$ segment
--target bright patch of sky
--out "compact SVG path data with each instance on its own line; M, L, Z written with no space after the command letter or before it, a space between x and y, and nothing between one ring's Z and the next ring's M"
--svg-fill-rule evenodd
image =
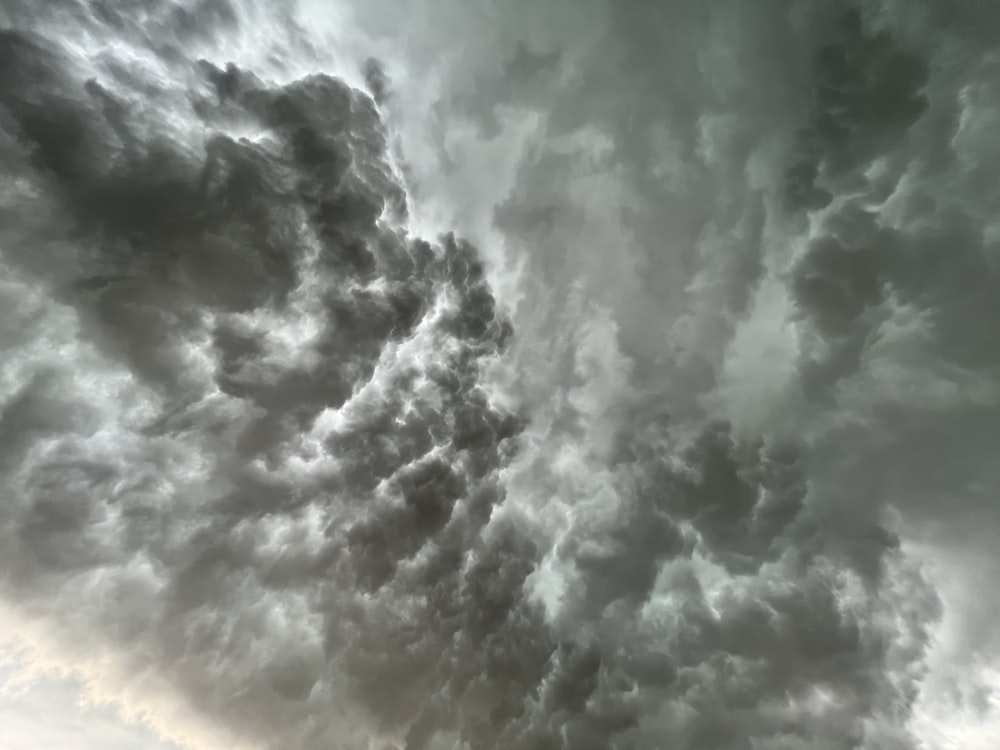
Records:
M180 750L177 745L160 740L146 728L124 722L112 707L88 704L82 686L77 680L55 676L20 680L18 664L0 662L0 747L4 750Z

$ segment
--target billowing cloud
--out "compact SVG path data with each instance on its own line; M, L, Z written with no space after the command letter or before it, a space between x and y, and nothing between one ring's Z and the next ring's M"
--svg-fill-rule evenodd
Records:
M976 33L975 6L906 15L892 3L855 9L824 3L538 3L518 10L481 3L279 4L211 2L16 4L0 13L0 159L3 164L0 305L0 557L3 604L33 657L76 672L93 694L191 747L650 750L910 749L982 744L996 713L997 597L977 591L976 570L997 570L994 445L1000 437L993 173L992 40Z

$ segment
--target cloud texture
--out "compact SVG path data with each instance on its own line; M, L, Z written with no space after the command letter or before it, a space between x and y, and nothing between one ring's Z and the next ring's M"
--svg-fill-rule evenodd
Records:
M1000 440L997 173L994 18L985 3L928 4L543 2L519 8L485 2L358 3L88 2L0 10L0 348L0 558L3 608L38 658L75 670L96 695L194 748L553 750L902 750L987 747L998 724L998 597L983 584L999 574L996 446Z

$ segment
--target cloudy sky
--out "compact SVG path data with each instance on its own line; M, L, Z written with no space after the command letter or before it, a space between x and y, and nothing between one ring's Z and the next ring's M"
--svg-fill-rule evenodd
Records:
M660 0L64 0L8 0L0 9L0 749L174 750L995 750L1000 734L1000 280L1000 4L952 0Z

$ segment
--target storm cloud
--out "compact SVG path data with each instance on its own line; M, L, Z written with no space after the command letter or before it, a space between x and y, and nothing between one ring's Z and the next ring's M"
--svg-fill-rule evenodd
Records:
M91 2L41 8L26 2L0 10L0 553L2 610L38 653L76 675L96 695L188 747L572 750L908 750L987 746L997 719L998 598L982 584L999 571L996 446L1000 440L996 186L995 42L981 28L998 20L981 3L928 4L543 2L519 8L459 2L393 3Z

